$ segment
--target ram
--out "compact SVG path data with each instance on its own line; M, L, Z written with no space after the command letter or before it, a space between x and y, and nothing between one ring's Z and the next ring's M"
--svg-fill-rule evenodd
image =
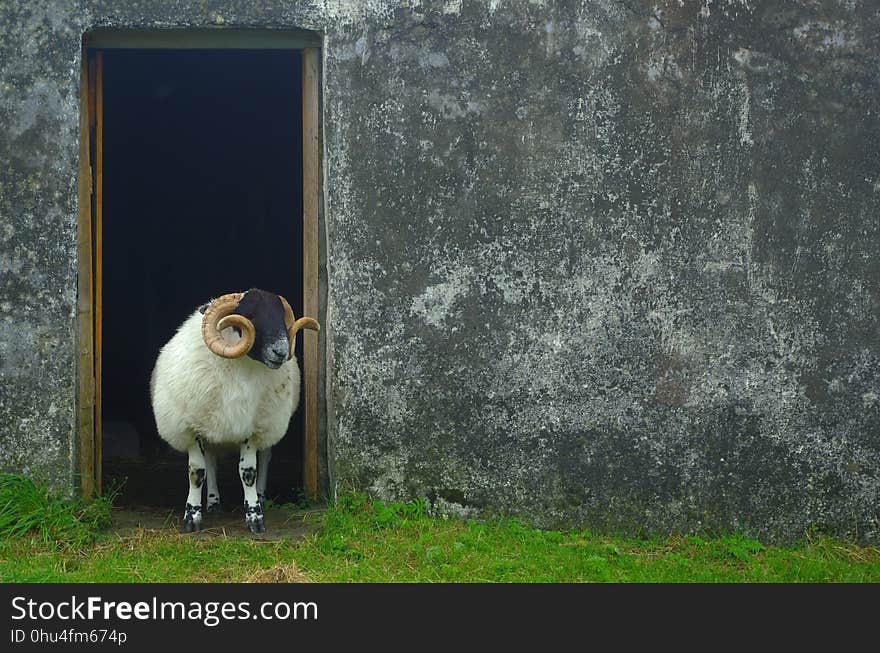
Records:
M152 373L150 386L152 406L159 435L175 449L188 454L189 490L182 523L182 532L200 531L202 522L202 488L207 483L207 509L211 511L221 507L216 474L216 456L224 448L239 447L239 473L243 488L245 521L250 532L264 532L263 505L270 447L283 437L299 401L300 371L294 355L295 335L302 328L319 329L318 323L310 317L295 319L292 309L284 297L258 289L252 289L242 293L226 294L199 308L183 322L175 334L161 349Z

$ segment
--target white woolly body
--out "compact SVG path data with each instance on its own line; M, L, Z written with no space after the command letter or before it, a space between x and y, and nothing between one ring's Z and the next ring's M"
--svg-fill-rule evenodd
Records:
M204 343L201 332L202 314L196 311L183 324L159 353L151 380L152 403L158 431L161 437L177 450L186 451L194 444L197 436L201 436L206 444L239 444L248 439L259 450L272 446L284 436L299 400L300 372L295 357L274 370L247 356L237 359L226 359L212 353ZM221 334L230 342L236 342L240 337L229 327Z

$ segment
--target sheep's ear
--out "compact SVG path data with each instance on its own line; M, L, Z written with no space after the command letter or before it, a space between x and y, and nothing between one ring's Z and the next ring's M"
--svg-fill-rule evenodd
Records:
M198 311L202 314L204 314L210 304L210 302L208 302L198 307Z

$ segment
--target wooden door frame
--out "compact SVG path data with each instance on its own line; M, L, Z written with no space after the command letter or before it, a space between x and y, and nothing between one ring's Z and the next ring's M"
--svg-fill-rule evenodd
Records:
M102 355L103 210L103 51L109 49L277 49L300 50L302 54L303 268L303 315L319 318L320 305L318 289L319 257L319 200L321 191L320 136L320 38L316 33L297 30L199 29L130 30L101 28L88 33L83 38L80 73L80 129L78 184L77 297L77 397L78 465L81 496L88 498L102 493L101 359ZM304 429L303 476L305 493L312 499L317 498L319 481L318 450L319 411L318 398L319 368L319 333L303 329L303 397Z

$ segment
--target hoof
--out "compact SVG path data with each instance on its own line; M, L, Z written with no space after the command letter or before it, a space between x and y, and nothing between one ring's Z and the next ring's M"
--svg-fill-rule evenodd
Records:
M251 533L261 533L265 532L264 516L263 515L262 507L259 503L254 506L249 506L246 501L244 508L246 525Z
M181 533L189 533L199 531L201 530L202 517L201 512L201 506L194 506L187 504L181 528Z
M266 530L262 516L246 523L250 532L255 534L260 533L264 533Z
M181 529L181 533L187 533L196 532L201 530L201 521L199 518L198 520L194 519L190 516L184 517L184 520Z

